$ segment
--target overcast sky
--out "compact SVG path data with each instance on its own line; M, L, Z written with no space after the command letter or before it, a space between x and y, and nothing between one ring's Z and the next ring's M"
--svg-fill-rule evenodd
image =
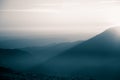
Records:
M4 31L17 33L24 34L34 34L48 36L60 36L65 37L72 40L82 39L86 39L101 32L106 29L112 26L119 26L120 24L120 4L119 0L0 0L0 31ZM73 36L75 37L70 37Z

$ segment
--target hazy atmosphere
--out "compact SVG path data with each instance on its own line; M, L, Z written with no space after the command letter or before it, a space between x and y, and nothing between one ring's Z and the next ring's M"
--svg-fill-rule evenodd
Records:
M56 37L58 36L62 38L67 38L65 39L73 41L76 40L82 40L87 39L99 33L112 26L118 26L120 25L119 20L120 22L120 15L119 17L120 11L119 12L120 6L120 1L118 0L0 0L1 5L0 8L0 32L13 35L37 35L47 37ZM73 36L72 38L70 37Z
M120 80L120 0L0 0L0 80Z

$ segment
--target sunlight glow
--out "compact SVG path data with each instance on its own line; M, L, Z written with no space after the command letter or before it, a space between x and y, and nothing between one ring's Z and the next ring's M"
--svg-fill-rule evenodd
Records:
M112 23L116 26L120 26L120 10L119 12L120 6L114 6L116 5L112 6L108 9L106 11L107 15L105 16L107 16L107 20Z
M15 0L11 1L8 0L4 7L0 9L0 16L2 20L2 24L6 27L2 27L3 30L24 30L25 33L29 32L30 34L31 32L32 31L39 32L39 34L57 34L68 34L68 32L71 36L73 34L77 34L77 35L85 33L90 34L90 33L97 34L101 32L107 28L109 28L112 26L110 25L119 26L120 24L120 10L120 6L117 4L120 3L116 0L111 0L89 1L75 0L77 1L72 0L58 1L54 2L45 1L39 2L42 0L38 0L16 1Z
M113 34L115 36L113 36L115 40L119 41L120 39L120 26L112 27L112 25L110 29L109 29Z
M115 30L116 34L120 36L120 27L117 27L113 30Z

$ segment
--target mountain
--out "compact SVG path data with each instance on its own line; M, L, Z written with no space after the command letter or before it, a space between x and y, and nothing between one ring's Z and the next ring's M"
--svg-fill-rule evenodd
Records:
M32 55L33 61L31 61L31 64L33 64L33 66L37 66L36 65L44 63L47 59L48 60L53 57L60 54L61 53L69 49L74 46L83 42L84 41L78 41L74 42L70 42L58 43L45 46L35 47L30 47L22 48L20 49L31 53L33 56Z
M17 49L4 49L0 48L0 61L3 61L9 59L7 60L20 57L30 55L28 52Z
M8 67L14 69L19 69L17 70L24 68L29 66L26 66L32 57L32 55L28 52L18 49L4 49L0 48L0 66L3 66Z
M74 56L76 57L78 55L82 56L81 55L89 56L87 55L91 56L93 55L94 57L95 55L98 56L102 55L100 56L110 55L110 53L113 53L115 55L114 53L119 53L120 51L119 46L120 48L120 34L119 37L117 33L116 35L116 30L118 30L118 28L112 28L108 29L92 38L86 41L84 41L84 42L73 47L68 50L64 51L63 53L59 55L59 57L65 55L66 57L71 56L73 57Z
M93 76L98 80L115 80L116 77L116 80L119 78L118 75L120 72L120 68L119 70L120 65L119 60L120 62L120 35L116 34L116 30L118 30L118 28L110 28L90 39L69 49L58 55L50 59L41 65L34 68L34 70L37 69L37 72L42 71L45 73L56 75L56 74L63 75L68 75L79 74L84 75Z
M9 37L11 36L7 37L0 36L0 48L12 49L17 48L31 47L34 46L44 46L52 44L59 43L63 41L62 39L46 38L38 37L39 36L35 37Z
M81 44L79 44L76 46L64 52L63 55L65 54L66 56L68 53L69 57L71 54L71 56L76 55L91 55L96 56L94 55L99 56L102 55L100 56L110 55L110 53L114 53L112 54L117 53L119 53L120 51L119 46L120 48L120 33L118 37L118 35L116 31L116 30L120 29L120 28L111 28L106 30L105 31L98 35L86 41ZM83 53L85 54L80 54ZM99 54L96 54L97 53Z
M31 53L35 54L48 53L52 53L50 54L55 53L59 53L68 49L78 44L80 44L84 41L77 41L75 42L68 42L60 43L52 44L44 46L38 46L34 47L36 46L31 47L21 48L20 49L31 52Z

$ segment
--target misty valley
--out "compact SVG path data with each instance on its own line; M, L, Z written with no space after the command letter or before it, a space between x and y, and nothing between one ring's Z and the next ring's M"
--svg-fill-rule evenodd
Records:
M79 40L80 41L70 42L63 42L59 40L52 39L48 39L30 38L29 39L21 38L17 39L13 37L11 40L9 36L6 38L2 36L0 42L0 80L120 80L120 36L116 36L116 32L115 30L119 28L114 27L116 28L112 28L108 29L101 33L87 40L83 41Z
M120 80L120 0L0 0L0 80Z

